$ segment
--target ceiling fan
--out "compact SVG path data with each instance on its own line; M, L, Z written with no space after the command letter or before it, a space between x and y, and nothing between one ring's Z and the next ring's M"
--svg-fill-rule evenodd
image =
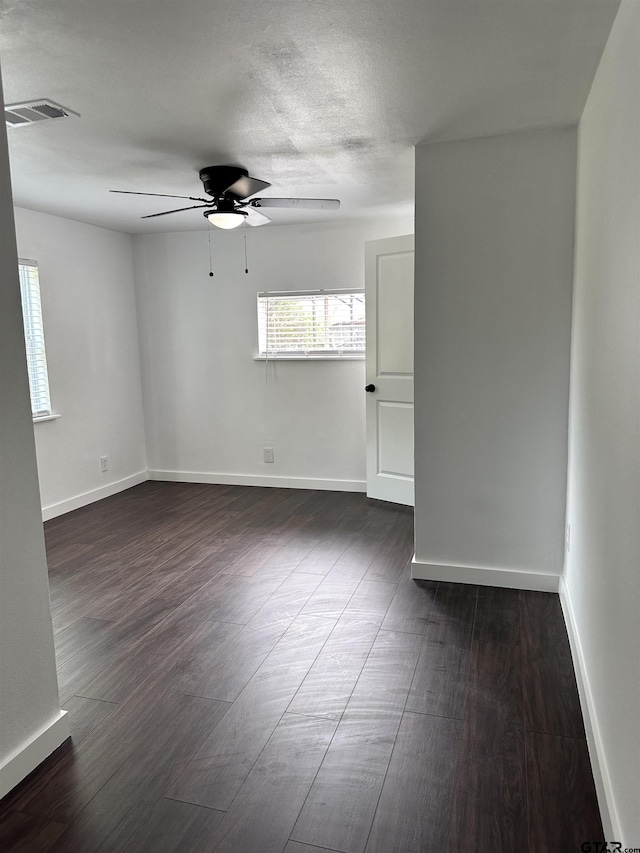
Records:
M140 218L150 218L171 214L185 210L205 208L203 214L213 226L225 229L232 229L246 222L255 227L271 221L268 217L259 212L258 208L339 209L340 201L336 199L296 198L248 198L271 185L267 182L250 177L247 170L236 166L219 165L202 168L199 173L205 192L210 198L170 195L172 194L114 190L110 192L186 199L202 203L195 205L148 215Z

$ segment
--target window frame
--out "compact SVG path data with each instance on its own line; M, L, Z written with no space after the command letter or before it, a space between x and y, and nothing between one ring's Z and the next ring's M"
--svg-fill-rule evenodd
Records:
M322 289L287 291L265 291L257 293L257 311L258 353L253 359L259 361L269 361L273 360L288 361L309 361L352 360L363 361L365 357L366 345L356 349L337 347L318 349L313 348L292 350L263 347L261 345L267 334L265 326L268 321L268 300L288 302L299 299L301 303L312 297L351 296L361 297L363 306L361 322L365 331L365 288L354 288L330 289Z
M32 417L34 422L50 420L60 416L53 413L48 370L38 262L32 259L18 258L18 269L23 325ZM33 277L33 270L35 270L35 281Z

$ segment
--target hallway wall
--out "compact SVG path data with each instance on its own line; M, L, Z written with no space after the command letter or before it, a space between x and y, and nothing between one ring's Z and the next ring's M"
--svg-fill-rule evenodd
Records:
M626 0L621 6L579 126L575 283L574 288L568 498L567 522L570 527L570 549L567 556L562 596L574 643L574 659L582 676L585 711L591 724L590 741L601 802L606 805L607 838L625 842L625 846L640 846L640 569L640 7L635 0Z

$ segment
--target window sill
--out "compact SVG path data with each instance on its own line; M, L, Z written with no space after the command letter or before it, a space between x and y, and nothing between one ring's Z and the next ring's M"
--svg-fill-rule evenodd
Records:
M33 417L33 422L34 424L57 419L61 417L61 414L56 413L52 413L52 414L35 417Z
M259 356L254 356L253 361L270 361L268 362L278 361L282 362L287 361L301 361L305 362L310 361L364 361L366 356L362 355L345 355L341 356L327 355L311 355L307 356L301 355L285 356L287 355Z

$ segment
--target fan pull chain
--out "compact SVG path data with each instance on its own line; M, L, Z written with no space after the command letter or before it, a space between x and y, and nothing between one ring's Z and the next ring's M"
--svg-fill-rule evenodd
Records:
M212 263L211 240L211 225L212 224L208 223L208 233L209 255L209 265L210 267L209 276L212 277L215 275L212 269Z
M246 227L246 223L243 223L244 235L244 243L245 265L245 274L248 274L248 270L247 249L247 240Z

